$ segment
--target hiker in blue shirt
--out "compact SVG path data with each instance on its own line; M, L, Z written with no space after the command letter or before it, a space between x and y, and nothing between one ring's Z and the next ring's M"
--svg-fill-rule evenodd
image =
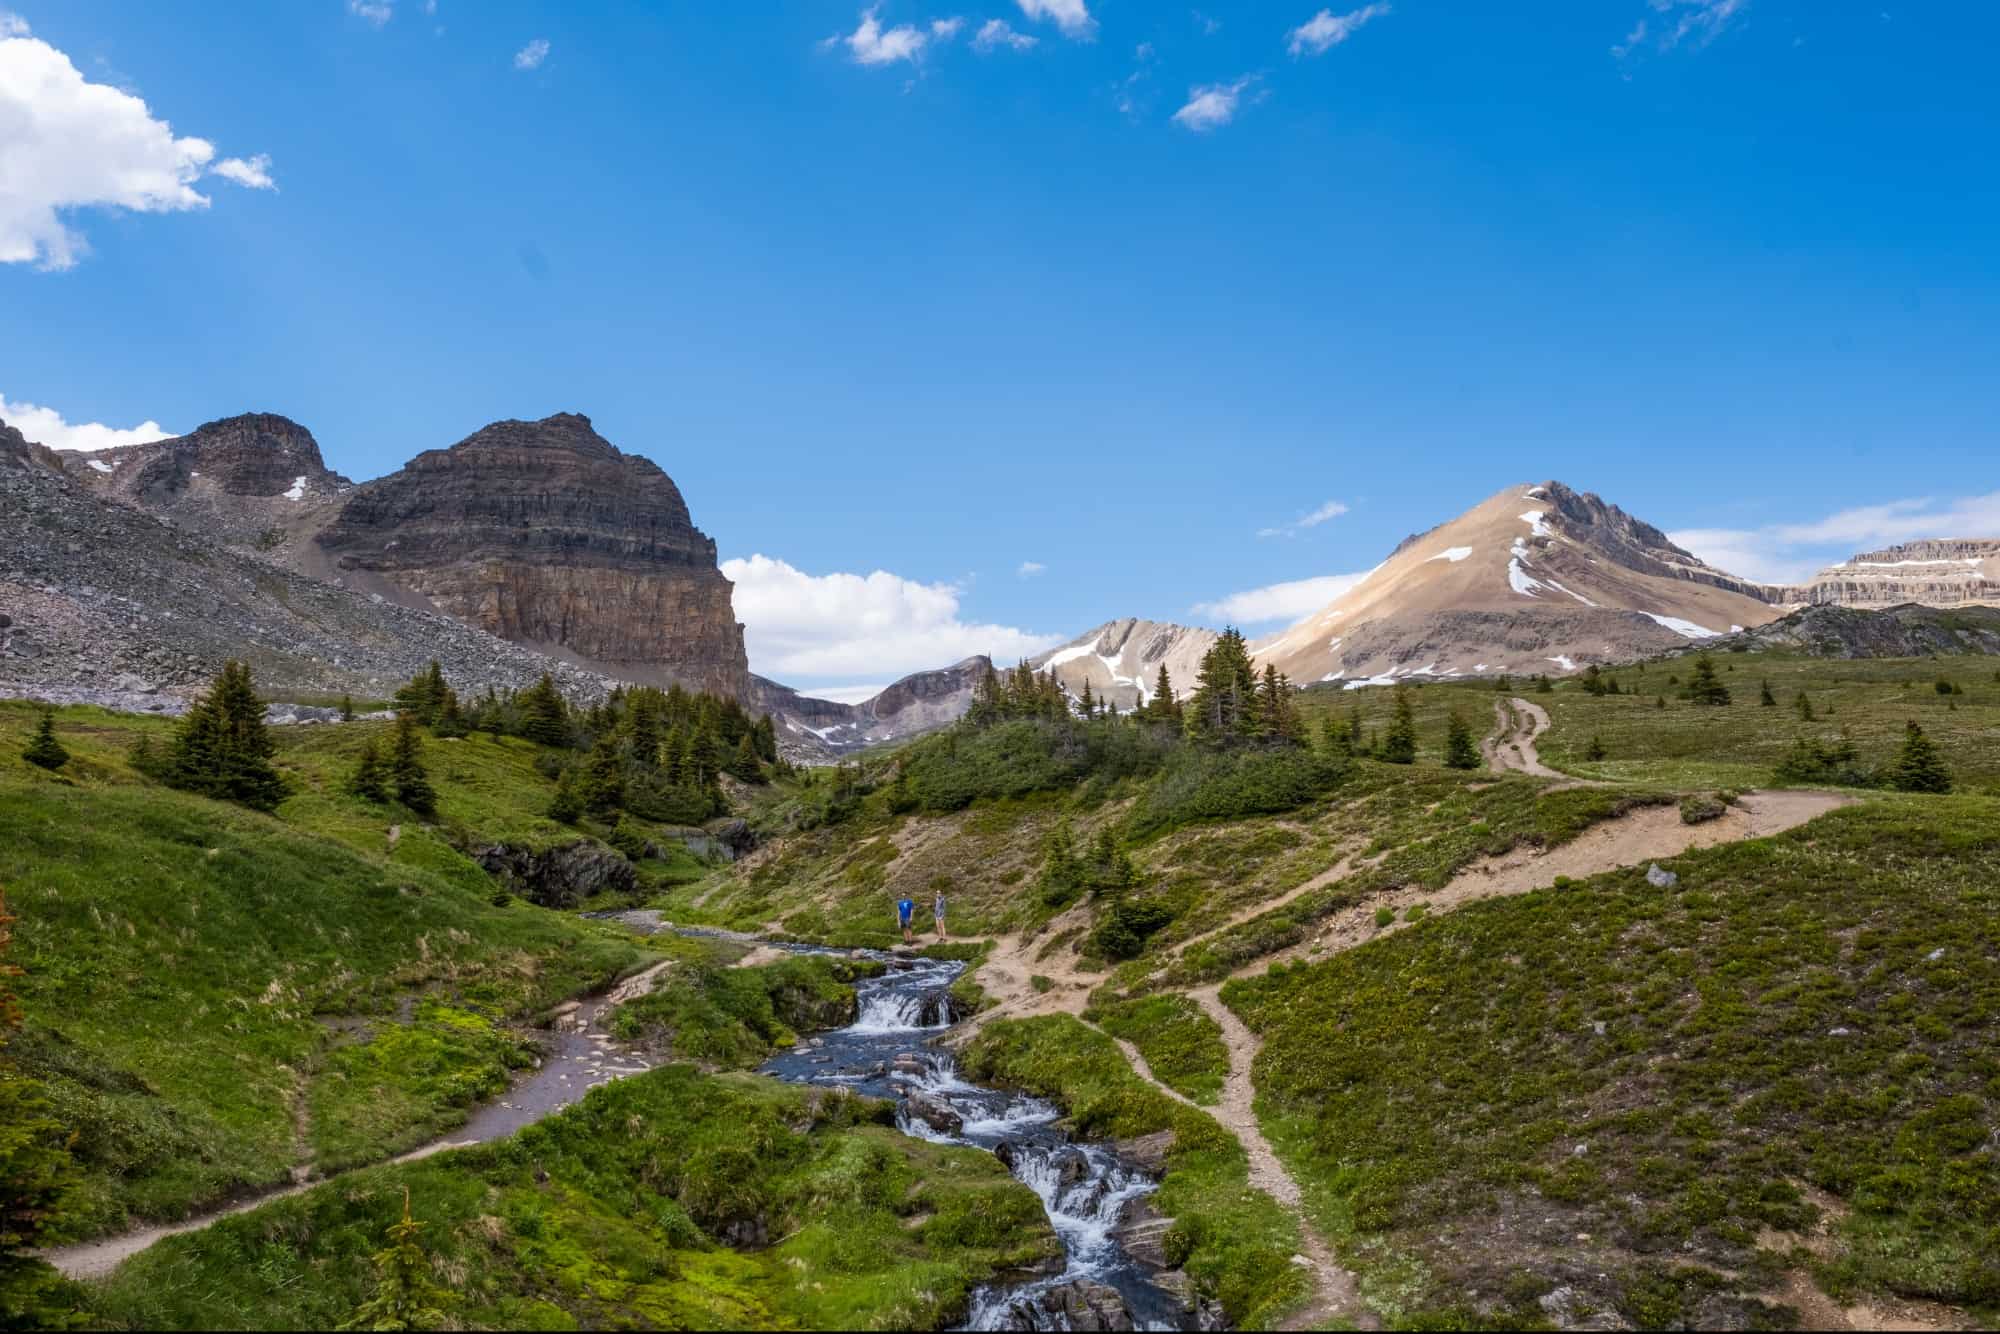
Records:
M909 898L900 899L897 905L898 920L903 934L904 942L908 944L913 943L912 925L914 909L914 902Z

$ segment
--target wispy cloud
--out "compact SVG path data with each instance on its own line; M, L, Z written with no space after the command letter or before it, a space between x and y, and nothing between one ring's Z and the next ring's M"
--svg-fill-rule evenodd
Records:
M1362 8L1337 16L1329 9L1321 9L1310 19L1287 33L1287 49L1292 56L1316 56L1345 41L1367 22L1391 13L1391 5L1387 3L1371 3Z
M1671 51L1685 43L1698 47L1708 45L1749 7L1750 0L1647 0L1648 8L1658 21L1657 25L1645 16L1640 17L1622 41L1611 46L1612 54L1621 61L1650 42L1661 52Z
M149 420L131 428L116 428L97 423L70 423L56 410L27 402L9 401L0 391L0 420L17 429L28 440L56 450L87 452L155 441L174 437L174 433L163 428L158 422Z
M1024 16L1033 21L1053 21L1064 35L1074 40L1088 39L1094 35L1097 26L1086 5L1085 0L1016 0Z
M210 174L255 188L271 188L268 157L215 161L216 147L204 138L179 136L134 93L86 79L66 54L33 35L24 21L10 14L0 16L0 173L0 263L32 263L50 271L72 268L88 247L84 237L67 224L67 215L88 207L151 213L201 211L212 203L195 185Z
M1255 75L1246 75L1231 83L1197 86L1191 89L1188 102L1172 115L1173 121L1192 131L1205 132L1228 124L1234 119L1243 94L1255 80Z
M393 3L389 0L348 0L347 8L349 13L379 28L387 24L393 17Z
M1967 497L1903 499L1842 510L1816 520L1768 525L1752 529L1686 529L1668 533L1671 540L1720 569L1765 583L1797 583L1812 576L1817 570L1868 549L1930 538L2000 538L2000 492Z
M1027 51L1039 43L1037 37L1015 31L1006 21L997 18L988 20L978 31L973 40L972 44L976 50L987 51L1002 46L1015 51Z
M1366 578L1367 572L1350 574L1337 574L1279 583L1231 594L1213 601L1196 604L1192 609L1196 615L1239 625L1257 625L1297 621L1319 610Z
M549 40L538 38L527 43L513 58L513 68L518 71L532 71L541 67L550 53L551 46Z
M933 20L930 25L931 37L940 42L948 42L955 39L964 26L965 21L962 17L954 16L943 19Z
M1337 500L1330 500L1315 509L1286 524L1259 529L1257 535L1261 538L1296 536L1300 532L1315 527L1349 512L1349 506Z
M1023 578L1029 578L1037 576L1045 572L1047 568L1045 564L1031 560L1022 562L1017 569L1017 576Z
M721 572L735 584L733 604L743 623L752 670L789 682L818 677L855 681L891 677L941 667L982 652L1004 662L1029 657L1063 642L1063 637L963 619L961 609L962 585L948 583L926 584L887 572L808 574L782 560L760 555L722 562Z
M901 61L916 62L930 40L926 33L907 23L884 29L878 18L879 6L872 6L861 12L856 29L851 33L828 38L822 46L845 45L855 63L866 66L881 66Z

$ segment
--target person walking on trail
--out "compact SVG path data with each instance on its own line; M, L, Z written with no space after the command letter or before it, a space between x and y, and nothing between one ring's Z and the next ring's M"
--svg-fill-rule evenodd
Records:
M904 898L897 902L898 922L902 932L905 944L914 944L913 929L914 901Z
M936 932L940 940L946 938L946 896L941 889L935 892L933 911Z

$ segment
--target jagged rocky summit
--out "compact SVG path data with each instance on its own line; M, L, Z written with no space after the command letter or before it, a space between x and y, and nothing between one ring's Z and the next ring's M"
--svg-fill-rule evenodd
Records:
M1071 697L1080 697L1087 683L1094 698L1106 700L1125 712L1152 699L1161 666L1167 667L1171 688L1182 697L1192 690L1203 657L1219 638L1214 630L1135 618L1113 620L1029 661L1033 669L1053 671Z

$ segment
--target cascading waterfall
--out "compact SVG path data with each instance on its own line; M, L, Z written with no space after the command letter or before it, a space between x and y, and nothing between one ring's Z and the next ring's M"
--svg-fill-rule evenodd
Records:
M1039 1098L980 1086L964 1078L950 1054L928 1044L955 1020L947 990L963 964L884 956L893 971L857 985L857 1020L852 1026L819 1035L766 1063L765 1072L796 1082L826 1083L898 1100L898 1124L906 1133L936 1142L970 1145L992 1151L1041 1199L1065 1252L1062 1272L1021 1282L992 1284L974 1293L965 1327L977 1330L1060 1330L1078 1327L1072 1314L1081 1300L1110 1310L1094 1310L1086 1328L1188 1329L1191 1318L1122 1249L1116 1231L1136 1202L1154 1189L1155 1182L1103 1146L1073 1143L1057 1126L1058 1110ZM1101 1321L1129 1318L1134 1326Z

